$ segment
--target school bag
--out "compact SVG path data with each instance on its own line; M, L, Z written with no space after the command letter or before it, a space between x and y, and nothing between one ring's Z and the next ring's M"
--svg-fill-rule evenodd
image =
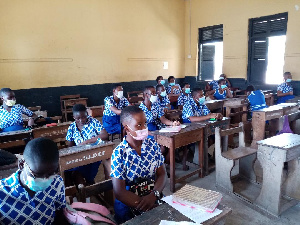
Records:
M71 204L72 205L67 204L65 209L64 210L64 214L70 224L75 225L116 225L116 223L113 218L108 209L104 206L98 204L92 203L75 202Z

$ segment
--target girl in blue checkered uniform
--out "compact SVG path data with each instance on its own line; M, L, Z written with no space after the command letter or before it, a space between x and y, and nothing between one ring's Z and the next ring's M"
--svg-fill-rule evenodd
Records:
M279 85L278 84L277 90L277 94L278 98L277 103L284 103L288 100L295 98L295 96L293 94L293 87L291 85L292 80L292 76L290 72L285 72L283 77L284 81L285 82Z

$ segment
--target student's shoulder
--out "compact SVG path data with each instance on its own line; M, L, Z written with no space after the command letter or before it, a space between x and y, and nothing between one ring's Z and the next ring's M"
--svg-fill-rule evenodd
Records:
M8 177L1 180L0 181L0 192L11 192L15 187L16 189L16 186L20 185L18 178L18 172L20 171L18 171L14 173Z
M158 143L152 138L147 138L144 140L144 144L148 146L158 146Z
M104 100L105 101L112 100L113 98L113 96L106 96Z
M122 155L124 151L124 150L128 148L128 143L125 138L125 136L123 140L123 141L119 143L119 145L114 149L113 154L114 155Z

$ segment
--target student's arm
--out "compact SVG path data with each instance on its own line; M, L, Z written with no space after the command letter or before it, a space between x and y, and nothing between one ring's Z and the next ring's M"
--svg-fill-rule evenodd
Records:
M205 87L205 91L211 91L211 87L209 83L210 82L208 82Z
M104 129L103 129L98 136L96 136L81 143L78 145L83 145L93 143L95 143L98 139L99 138L104 141L107 141L108 139L108 134L106 130Z
M69 223L64 215L63 210L64 209L60 209L60 210L55 211L55 218L53 223L51 224L56 225L68 225Z
M74 124L71 124L68 129L66 137L66 140L69 148L70 147L76 146L76 144L73 137L73 128Z
M277 96L280 97L291 95L293 95L293 91L292 91L285 93L281 92L283 91L278 90L277 92Z
M75 141L68 141L67 143L69 148L70 147L76 146L76 145Z
M122 111L122 110L117 109L115 106L111 106L109 109L115 113L115 114L120 115Z
M136 208L142 211L147 211L153 208L157 199L153 192L151 192L151 193L145 196L141 197L141 199L139 203ZM159 191L161 193L163 190L166 184L166 170L164 164L163 165L159 167L156 171L156 178L155 182L154 189L155 190Z
M120 179L113 177L112 176L113 190L115 195L117 199L126 205L130 207L132 207L136 208L138 205L141 199L139 196L125 189L125 180Z
M226 77L225 80L227 83L227 85L229 88L232 87L232 86L230 82Z
M233 98L233 96L230 89L228 88L226 88L226 97L229 98Z
M218 113L209 113L208 115L204 116L193 116L189 117L190 121L193 122L199 122L207 120L212 118L221 119L223 118L222 114Z

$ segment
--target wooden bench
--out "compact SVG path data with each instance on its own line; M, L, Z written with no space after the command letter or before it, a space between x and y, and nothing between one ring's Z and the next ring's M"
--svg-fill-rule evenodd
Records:
M143 101L143 91L133 91L131 92L127 92L128 100L130 104L136 105L141 104L139 103Z
M240 123L240 127L225 130L221 130L217 127L215 130L215 144L216 166L216 186L223 188L227 191L231 193L233 192L233 187L231 179L231 172L236 160L241 160L239 161L240 173L245 172L248 177L255 177L254 172L251 168L256 157L257 150L245 146L244 136L243 123ZM235 133L239 133L239 147L231 150L221 148L221 137L230 135Z
M21 131L16 131L6 132L0 133L0 149L4 149L8 151L10 151L9 149L17 148L22 149L24 148L28 141L30 141L32 137L32 131L19 130ZM17 153L21 153L19 152L14 152Z

